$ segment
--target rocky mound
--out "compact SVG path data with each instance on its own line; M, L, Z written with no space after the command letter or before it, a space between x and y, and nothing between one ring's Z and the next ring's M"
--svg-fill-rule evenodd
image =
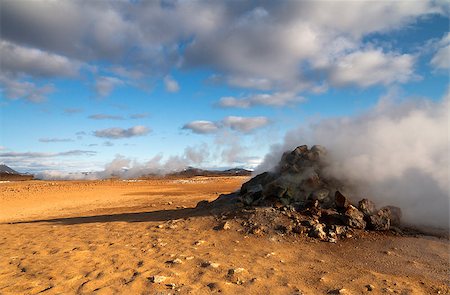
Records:
M320 146L314 146L310 149L305 145L298 147L291 152L284 153L274 172L265 172L256 176L247 182L243 184L239 193L241 201L247 208L255 207L270 208L262 210L256 210L256 215L249 218L249 225L254 233L265 229L251 224L253 219L260 220L256 224L264 223L258 215L266 216L269 212L272 216L278 215L275 211L280 211L291 220L290 224L285 222L281 225L277 225L281 231L292 231L298 233L304 233L322 240L334 242L339 238L352 236L353 230L374 230L378 231L387 230L394 226L398 226L400 222L401 212L397 207L389 206L378 209L372 201L364 198L353 204L342 192L346 189L344 184L329 176L325 175L324 170L326 164L325 160L327 153L326 149Z
M219 225L215 228L220 230L233 228L238 231L256 235L271 234L275 232L282 234L303 235L329 242L336 242L340 239L351 237L366 230L379 231L386 231L390 230L396 233L402 233L399 228L401 215L401 211L398 207L390 206L377 209L375 204L368 199L364 198L354 203L343 194L347 189L345 185L325 173L327 151L321 146L313 146L310 150L306 145L298 147L291 152L284 153L278 165L274 171L260 174L243 184L239 192L227 195L223 195L211 203L205 200L198 203L196 210L208 212L218 217Z

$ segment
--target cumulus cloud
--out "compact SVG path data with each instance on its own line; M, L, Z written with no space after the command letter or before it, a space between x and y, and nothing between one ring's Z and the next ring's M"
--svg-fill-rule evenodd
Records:
M219 128L217 124L211 121L200 120L194 121L193 121L186 124L181 129L190 130L195 133L200 134L205 134L218 132Z
M229 127L234 130L246 133L248 133L254 130L262 127L266 125L270 122L268 118L262 116L256 117L247 117L233 116L229 116L223 119L223 123L224 125Z
M117 115L101 114L95 114L88 116L89 119L98 120L124 120L124 117L122 116Z
M173 92L171 93L178 92L180 88L178 82L175 80L170 76L166 76L164 79L164 81L165 89L169 92Z
M146 135L151 132L150 128L143 126L139 125L127 129L115 127L114 128L110 128L94 131L94 135L97 137L103 138L116 139L127 138Z
M381 49L370 49L372 50L359 51L353 52L339 59L337 63L330 71L330 77L331 83L337 86L342 86L354 84L361 87L367 87L378 84L387 85L397 82L402 83L406 82L414 78L414 72L413 68L414 62L414 56L407 54L397 54L391 53L387 54L383 53Z
M20 46L4 40L0 40L0 50L1 54L0 65L3 72L9 73L15 75L26 74L38 77L75 77L78 73L82 63L70 60L63 56L46 52L39 49Z
M135 114L131 114L129 117L129 118L134 119L139 119L148 118L150 116L149 113L137 113Z
M94 151L84 150L72 150L68 151L55 153L35 152L10 152L0 153L0 158L47 158L51 157L70 156L92 156L97 154L98 153Z
M47 143L64 142L72 142L73 140L74 139L66 138L41 138L40 137L39 142Z
M199 120L190 122L184 125L181 129L190 130L195 133L200 134L205 134L216 133L225 128L223 127L227 127L233 130L245 133L249 133L270 123L268 118L262 116L256 117L249 117L231 116L227 116L223 120L215 122L211 121Z
M416 224L449 227L449 170L449 136L448 123L449 95L440 102L424 101L412 101L396 102L386 98L382 99L377 107L359 116L323 120L308 126L303 126L286 134L284 143L273 147L257 171L267 170L275 166L284 151L291 150L296 146L302 144L320 144L329 149L328 168L327 172L355 189L353 197L355 201L367 196L374 200L379 206L394 205L401 208L406 222Z
M115 77L113 77L101 76L96 79L95 84L95 88L96 92L99 96L104 97L110 95L114 88L118 86L124 85L123 81Z
M431 65L437 69L450 69L450 33L447 33L438 43L438 49L436 53L434 55L431 60Z
M53 85L49 84L39 85L33 82L28 81L24 80L13 79L4 75L0 74L0 86L2 87L2 91L6 98L11 100L24 99L30 102L39 103L45 101L50 93L54 92L55 89Z
M305 98L298 96L294 93L290 92L278 92L274 93L257 94L253 95L242 98L230 97L222 97L219 101L218 105L221 107L247 108L259 105L274 106L279 107L304 102Z
M410 80L413 58L401 53L389 52L389 45L384 48L382 57L374 51L370 57L365 38L374 33L384 33L404 27L420 18L443 12L443 5L436 1L355 1L347 2L295 1L254 3L250 2L175 1L170 3L155 1L138 1L131 4L127 1L31 1L2 1L2 17L0 21L5 54L14 54L7 68L33 75L49 76L53 75L70 76L77 73L77 63L94 64L99 67L103 76L98 78L95 87L99 96L105 96L124 81L155 77L165 80L168 91L177 91L179 87L168 74L174 68L188 69L199 66L205 66L223 75L230 85L262 90L295 91L311 90L330 81L324 81L323 72L341 73L343 78L332 74L331 79L335 86L351 84L366 87L378 84L383 85ZM369 61L378 57L375 70L380 75L370 80L361 80L357 73L373 69ZM341 58L354 63L355 73L342 68ZM24 52L29 53L30 59L17 58ZM336 18L336 11L341 11L341 17ZM433 64L442 59L438 54ZM108 66L99 65L98 61L105 62ZM381 73L387 74L388 78L381 78Z

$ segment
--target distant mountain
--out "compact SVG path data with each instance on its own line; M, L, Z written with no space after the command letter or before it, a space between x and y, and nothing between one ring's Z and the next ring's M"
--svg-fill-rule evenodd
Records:
M180 176L184 177L205 176L250 176L252 173L252 171L240 168L235 168L224 170L207 170L193 167L189 167L181 171L169 174L169 176Z
M35 177L31 174L26 174L28 173L23 174L16 171L6 165L2 164L0 164L0 180L3 181L12 181L27 180L31 180Z
M15 174L20 174L20 173L14 170L6 165L2 164L0 164L0 173Z

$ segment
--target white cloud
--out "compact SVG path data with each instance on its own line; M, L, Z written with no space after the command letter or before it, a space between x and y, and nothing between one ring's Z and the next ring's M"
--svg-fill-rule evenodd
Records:
M74 139L66 138L41 138L40 137L39 142L47 143L64 142L72 142L73 140Z
M95 89L98 95L102 97L108 96L114 89L117 86L123 85L124 83L123 81L115 77L101 76L96 79L95 85Z
M164 79L164 81L165 89L169 92L173 92L171 93L178 92L180 88L178 82L175 80L170 76L166 76Z
M425 100L421 101L407 100L400 102L391 99L394 93L388 93L375 108L357 116L328 119L316 122L308 126L302 126L287 133L283 144L272 147L272 151L267 155L262 165L258 168L258 172L267 171L276 165L284 151L289 151L299 145L306 144L321 144L329 150L328 167L326 172L354 188L353 201L357 202L364 195L375 201L378 206L392 205L401 207L405 222L414 224L438 226L448 228L449 212L449 169L448 114L450 98L448 94L440 101Z
M126 129L116 127L114 128L110 128L94 131L94 135L97 137L103 138L116 139L127 138L146 135L152 131L149 128L144 126L139 125Z
M33 82L27 81L22 81L10 78L5 75L0 74L0 85L3 89L2 90L6 98L13 100L21 99L22 98L30 102L37 103L45 101L47 99L47 95L54 92L54 86L50 84L46 84L42 86L40 86Z
M438 69L450 69L450 33L447 33L437 44L439 48L433 57L431 61L431 65Z
M55 153L35 152L10 152L0 153L0 158L48 158L52 157L71 156L92 156L97 154L98 153L94 151L84 150L72 150L68 151Z
M39 49L20 46L4 40L0 40L0 65L4 73L6 72L15 75L25 74L38 77L76 77L81 66L81 62L72 61L63 56L46 52Z
M131 4L127 1L57 1L7 1L2 4L2 39L15 48L24 43L35 51L33 56L42 56L51 63L44 63L36 58L29 60L16 58L16 67L23 72L47 75L59 74L69 76L74 74L73 61L96 64L101 61L109 65L105 68L99 67L103 76L117 76L125 80L143 79L143 77L162 78L174 68L187 68L205 66L223 75L230 85L263 90L288 91L299 91L315 89L324 83L321 71L338 68L342 63L340 59L359 53L367 55L365 38L373 33L384 33L403 28L419 19L444 10L438 1L300 1L266 2L255 5L251 2L200 1L174 1L169 4L156 1L141 1ZM388 52L389 45L384 48L387 63L378 63L378 72L388 73L392 70L391 61L406 70L411 69L409 56ZM334 77L335 85L339 86L350 81L362 87L367 87L378 84L386 85L397 79L380 77L367 81L347 77L341 81ZM105 96L118 84L109 79L99 79L96 87L99 94ZM408 80L411 73L401 73L401 80ZM177 89L176 82L167 88L169 92ZM181 41L186 47L179 51ZM440 63L439 54L434 63Z
M193 121L186 124L181 129L190 130L195 133L200 134L205 134L218 132L219 128L215 122L202 120L196 120L198 121Z
M396 82L401 83L407 82L415 77L413 69L414 59L413 55L405 54L383 53L381 49L371 49L367 50L353 52L339 59L336 65L331 68L330 73L330 82L336 86L355 85L362 87L369 87L377 84L388 85Z
M246 108L255 106L259 105L274 106L279 107L303 102L306 100L302 97L298 96L294 93L290 92L275 92L277 93L256 94L242 98L228 97L222 97L219 102L218 105L222 107L227 107Z
M260 116L258 117L245 117L233 116L229 116L223 119L223 123L224 125L229 127L234 130L246 133L248 133L254 130L262 127L268 124L269 124L269 119L265 117Z
M95 114L88 116L89 119L98 120L124 120L124 117L122 116L117 115L101 114Z

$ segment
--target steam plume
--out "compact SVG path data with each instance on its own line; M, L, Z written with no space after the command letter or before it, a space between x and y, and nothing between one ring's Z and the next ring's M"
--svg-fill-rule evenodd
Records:
M417 225L435 226L449 228L449 220L449 94L442 101L434 102L426 100L395 103L388 97L382 98L375 108L361 115L350 118L339 118L320 121L305 128L298 128L287 133L283 144L274 146L261 165L257 168L256 172L266 171L275 167L284 151L291 150L301 144L319 144L325 146L329 152L327 173L355 188L354 196L355 200L368 196L381 206L394 205L402 209L405 222Z

